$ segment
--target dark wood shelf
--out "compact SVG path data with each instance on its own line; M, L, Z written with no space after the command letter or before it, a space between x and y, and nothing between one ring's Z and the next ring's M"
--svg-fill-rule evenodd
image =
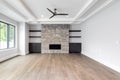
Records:
M41 36L29 36L29 38L41 38ZM69 36L69 38L81 38L81 36Z
M69 30L69 32L81 32L81 30Z
M41 30L29 30L29 32L41 32ZM81 32L81 30L69 30L69 32Z
M29 36L29 38L41 38L41 36Z
M69 38L81 38L81 36L69 36Z
M29 32L41 32L41 30L29 30Z

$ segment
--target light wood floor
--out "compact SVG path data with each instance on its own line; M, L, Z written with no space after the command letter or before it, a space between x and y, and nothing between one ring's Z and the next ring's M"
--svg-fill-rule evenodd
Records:
M81 56L76 54L29 54L31 55L24 56L20 56L9 60L4 62L0 63L0 80L120 80L120 74L104 66L103 65L96 62L82 55Z

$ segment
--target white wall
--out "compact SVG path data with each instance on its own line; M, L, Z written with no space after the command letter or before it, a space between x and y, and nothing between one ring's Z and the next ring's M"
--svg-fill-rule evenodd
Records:
M25 27L25 50L26 54L29 53L29 26L26 22Z
M25 55L29 53L28 47L29 45L28 46L29 40L29 25L23 22L19 23L19 54L21 55Z
M14 56L18 55L18 44L17 46L18 41L17 34L18 36L17 31L18 29L17 22L1 14L0 15L0 21L2 21L16 26L16 42L15 46L17 47L10 49L8 49L0 50L0 62Z
M115 2L114 2L105 9L94 16L85 22L81 25L82 27L82 53L87 56L90 57L95 60L119 72L120 72L120 0L115 0Z

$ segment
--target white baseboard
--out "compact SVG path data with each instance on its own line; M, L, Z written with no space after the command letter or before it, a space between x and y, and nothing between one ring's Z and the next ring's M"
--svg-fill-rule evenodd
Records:
M82 54L86 56L90 58L91 59L95 60L95 61L104 65L117 72L120 73L120 67L117 67L113 65L106 63L95 58L91 56L84 54L83 53L82 51Z
M4 56L1 57L3 58L0 58L0 62L4 61L13 57L18 56L18 53L14 53L16 54L11 54Z
M29 53L29 51L25 52L19 52L18 54L22 56L28 55Z

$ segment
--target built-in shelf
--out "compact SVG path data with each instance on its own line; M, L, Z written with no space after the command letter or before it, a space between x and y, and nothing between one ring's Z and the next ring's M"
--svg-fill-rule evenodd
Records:
M29 38L41 38L41 36L29 36Z
M29 30L29 32L41 32L41 30Z
M69 36L69 38L81 38L81 36Z
M41 38L41 36L29 36L29 38ZM69 36L69 38L81 38L81 36Z
M29 36L29 38L41 38L41 36ZM81 36L69 36L69 38L81 38Z
M81 48L82 44L80 43L69 43L69 53L81 53ZM29 52L32 53L41 53L41 43L29 43Z
M29 30L29 32L41 32L41 30ZM81 32L81 30L69 30L69 32ZM29 38L41 38L41 36L29 36ZM81 38L81 36L69 36L69 38Z
M81 30L69 30L69 32L81 32Z
M29 32L41 32L41 30L29 30ZM69 30L69 32L81 32L81 30Z

